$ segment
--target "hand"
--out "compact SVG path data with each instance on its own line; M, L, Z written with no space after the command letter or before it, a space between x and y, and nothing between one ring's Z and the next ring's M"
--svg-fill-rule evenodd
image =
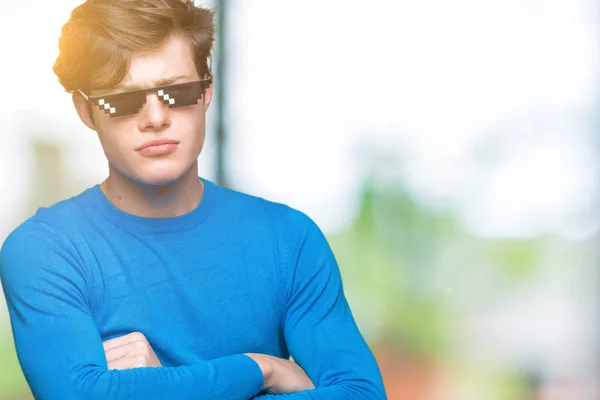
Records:
M160 367L162 366L150 344L142 333L136 332L130 334L102 342L109 370L115 369L120 370L145 367Z
M245 354L253 359L260 367L264 377L263 390L270 394L284 394L304 391L316 388L313 383L302 368L298 364L293 361L262 354L250 353Z

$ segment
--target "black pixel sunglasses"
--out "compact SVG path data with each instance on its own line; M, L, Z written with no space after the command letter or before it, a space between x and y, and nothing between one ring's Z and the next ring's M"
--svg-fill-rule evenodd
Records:
M91 104L97 107L106 114L109 114L111 118L136 114L145 105L148 94L155 93L162 102L172 108L187 106L197 104L198 100L203 98L205 92L212 82L212 78L191 82L163 86L120 93L103 96L89 96L79 89L79 93Z

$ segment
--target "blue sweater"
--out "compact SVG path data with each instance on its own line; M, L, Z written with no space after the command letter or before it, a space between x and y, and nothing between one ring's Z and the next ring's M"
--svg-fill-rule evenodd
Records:
M276 399L386 399L377 363L357 327L344 295L338 265L323 234L311 219L290 207L217 186L204 178L205 193L199 206L183 216L158 219L139 217L119 211L103 194L98 184L70 199L40 210L8 235L0 254L0 278L7 302L19 361L36 399L144 399ZM294 360L303 367L316 386L315 390L285 395L260 394L263 380L259 366L244 353L262 353ZM101 342L137 331L144 334L164 367L108 370Z

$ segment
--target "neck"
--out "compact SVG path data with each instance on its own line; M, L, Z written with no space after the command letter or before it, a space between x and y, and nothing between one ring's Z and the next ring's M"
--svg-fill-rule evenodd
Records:
M189 213L199 205L204 191L204 184L198 177L197 161L184 175L175 181L162 185L148 185L136 182L109 167L109 177L99 186L110 202L122 211L136 216L152 218L165 218L179 216Z

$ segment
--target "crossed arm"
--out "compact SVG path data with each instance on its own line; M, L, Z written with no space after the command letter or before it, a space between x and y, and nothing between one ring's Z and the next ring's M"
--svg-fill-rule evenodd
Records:
M117 361L109 359L119 353L122 343L103 343L91 316L87 290L87 273L77 258L77 252L73 245L45 224L30 221L9 235L0 254L0 277L9 309L18 356L22 369L36 399L68 398L73 399L164 399L168 398L206 400L284 397L289 400L360 399L386 399L378 367L369 349L359 332L343 294L341 279L334 257L321 231L301 213L290 215L289 226L302 226L300 230L290 230L290 240L299 251L287 260L287 312L284 317L284 334L287 346L295 362L258 354L239 354L177 367L156 367L149 352L146 361L136 360L149 365L130 365L128 360Z
M259 365L263 376L263 392L269 394L279 394L294 393L314 389L314 385L299 365L292 361L262 354L248 353L247 355ZM108 370L125 370L134 368L163 367L147 339L141 332L134 332L130 334L105 341L103 344Z

